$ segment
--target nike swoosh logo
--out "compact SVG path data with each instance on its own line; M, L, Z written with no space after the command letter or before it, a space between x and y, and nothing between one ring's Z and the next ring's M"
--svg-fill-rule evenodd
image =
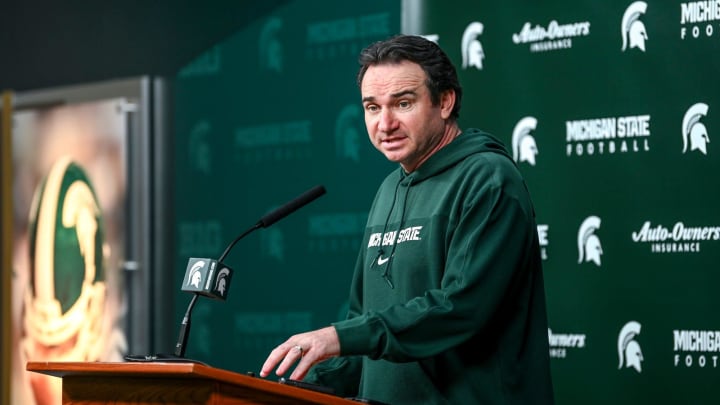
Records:
M383 265L387 262L389 261L390 257L385 258L381 257L379 257L377 261L378 266L379 265Z

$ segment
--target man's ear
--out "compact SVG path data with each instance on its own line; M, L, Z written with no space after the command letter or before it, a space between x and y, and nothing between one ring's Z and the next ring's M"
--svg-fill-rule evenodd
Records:
M456 98L456 94L454 90L450 89L445 91L441 94L440 101L441 115L443 119L447 119L450 117L455 104Z

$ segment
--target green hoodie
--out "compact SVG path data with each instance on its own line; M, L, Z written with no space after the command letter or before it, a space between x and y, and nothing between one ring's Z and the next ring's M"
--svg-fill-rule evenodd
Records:
M534 212L526 186L517 168L499 140L472 128L437 152L416 170L408 174L401 169L392 172L381 185L370 212L351 287L348 318L334 324L340 340L341 356L316 365L305 380L330 386L340 395L366 398L392 404L548 404L553 402L542 269Z

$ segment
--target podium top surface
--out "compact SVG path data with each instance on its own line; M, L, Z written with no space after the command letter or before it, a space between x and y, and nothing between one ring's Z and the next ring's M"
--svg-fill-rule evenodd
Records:
M40 373L65 379L88 377L109 379L116 378L140 378L197 379L210 380L270 394L293 395L300 395L304 400L319 404L357 405L357 402L332 395L279 383L261 378L236 373L193 362L28 362L26 367L28 371Z
M105 376L124 376L152 374L156 376L180 377L184 376L189 378L206 377L214 379L233 381L240 375L229 371L218 369L202 364L190 362L27 362L27 370L62 378L66 377L101 374Z

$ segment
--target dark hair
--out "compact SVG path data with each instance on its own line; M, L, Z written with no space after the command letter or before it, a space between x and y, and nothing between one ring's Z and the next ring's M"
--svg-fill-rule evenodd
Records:
M426 84L429 90L433 105L439 105L441 94L448 90L454 90L456 98L454 107L451 113L450 118L458 120L462 97L462 89L459 83L455 67L441 48L435 43L420 36L404 35L397 35L386 40L373 43L363 50L360 54L358 60L361 66L356 79L359 87L369 66L391 63L399 63L405 60L418 64L426 74L427 78Z

